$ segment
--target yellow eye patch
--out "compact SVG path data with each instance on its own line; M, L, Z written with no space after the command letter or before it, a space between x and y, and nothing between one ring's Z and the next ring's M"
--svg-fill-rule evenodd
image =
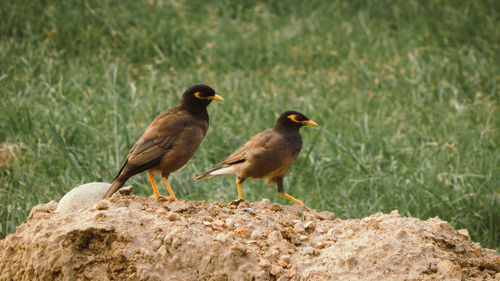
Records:
M209 96L203 97L200 92L195 92L194 95L196 98L200 99L216 101L222 101L225 99L220 96L216 94Z
M206 98L202 97L200 92L195 92L194 95L196 98L200 99L204 99Z
M288 118L294 122L297 123L305 125L317 126L319 125L315 122L311 120L302 120L304 121L297 120L297 115L296 114L292 114L287 116L287 118Z
M290 114L292 115L288 115L287 118L289 118L291 120L296 123L302 123L302 121L297 120L297 115L295 114Z

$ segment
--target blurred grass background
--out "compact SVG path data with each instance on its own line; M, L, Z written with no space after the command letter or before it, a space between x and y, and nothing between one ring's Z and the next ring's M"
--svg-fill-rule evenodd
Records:
M404 215L425 219L436 216L448 221L456 228L468 228L473 239L486 247L500 249L499 48L499 6L497 1L214 1L208 5L205 1L9 1L1 0L0 24L0 231L7 235L24 221L33 205L59 199L75 185L95 181L111 181L132 145L158 113L177 104L184 89L197 82L212 85L225 101L210 104L211 128L194 157L184 168L171 175L171 183L178 197L189 200L230 201L237 197L234 177L220 177L196 183L192 178L223 159L254 134L272 126L280 113L288 109L299 110L320 124L319 128L306 127L301 130L304 144L301 154L285 179L285 190L313 208L334 211L340 218L360 218L376 212L397 209ZM274 202L291 204L262 180L247 180L243 186L244 198L252 201L268 198ZM139 195L153 194L146 175L142 174L129 180Z

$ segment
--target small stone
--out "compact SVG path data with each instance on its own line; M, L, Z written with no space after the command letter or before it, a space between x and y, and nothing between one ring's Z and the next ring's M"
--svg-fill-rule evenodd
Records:
M303 251L304 253L305 254L310 255L314 255L314 249L311 247L306 247L306 249L305 247Z
M407 234L405 230L402 229L400 230L396 233L396 238L400 240L402 240L406 238L407 236Z
M304 241L308 239L309 237L306 235L299 235L299 238L298 236L299 240Z
M457 278L461 276L462 272L461 267L457 264L456 264L449 260L445 259L436 264L437 272L440 273L449 278Z
M166 217L169 221L174 221L179 219L179 215L173 212L169 212Z
M273 204L271 207L271 211L276 211L274 212L282 211L282 207L278 204Z
M317 217L321 220L333 220L335 218L335 214L334 212L324 211L323 212L319 212L317 215Z
M205 221L213 222L211 221L213 221L213 218L211 216L207 216L202 219ZM208 215L208 211L207 214Z
M253 210L253 209L249 207L242 208L243 211L250 213L254 215L257 213Z
M166 209L164 208L160 208L154 211L154 212L159 215L164 216L168 213Z
M203 225L207 226L211 226L213 224L209 221L205 220L203 220Z
M280 277L282 275L283 271L284 270L280 267L275 265L273 266L272 267L270 272L273 276Z
M227 218L225 221L226 226L229 228L233 228L234 226L234 219L230 218Z
M495 279L496 280L500 280L500 272L498 272L497 274L496 272Z
M162 244L163 241L161 240L154 240L152 243L152 247L154 251L155 249L155 251L159 249Z
M240 244L236 244L236 245L231 246L229 249L237 253L239 253L240 256L242 256L246 254L247 254L247 250L245 246Z
M265 198L261 200L261 204L262 203L266 205L269 205L270 204L270 200L266 198Z
M398 210L394 210L392 212L391 210L390 216L392 217L399 218L402 216L400 215Z
M240 204L241 203L245 201L244 199L240 198L239 198L235 200L230 202L230 205L239 206Z
M469 240L470 236L469 237L469 233L467 229L459 229L458 231L457 229L457 234L458 232L459 236L461 236L467 240Z
M357 263L357 261L355 257L351 254L347 255L344 261L346 265L350 268L354 267Z
M226 242L227 238L227 236L225 234L221 233L216 236L216 240L222 243Z
M224 226L224 222L222 220L216 219L217 220L213 221L213 225L217 226L218 227L222 227Z
M329 246L329 244L325 242L317 242L314 244L315 248L320 249L327 248L325 247Z
M315 232L322 233L324 233L324 231L321 227L317 227L316 229L315 227Z
M159 249L155 251L159 254L161 255L159 256L165 256L167 252L167 247L163 244L158 248Z
M127 187L123 187L117 191L121 195L130 195L133 189L133 187L131 186L125 186Z
M96 210L107 210L109 207L108 203L106 202L108 201L99 201L96 205L96 207L95 205Z
M261 259L259 263L259 266L264 267L268 267L270 266L270 262L264 259Z
M309 221L303 224L303 225L306 230L308 230L313 229L314 225L313 226L313 221Z
M178 200L171 202L169 207L170 207L172 211L177 212L177 213L186 211L189 209L189 205L186 203L182 201Z
M448 223L444 221L443 221L439 223L438 223L433 226L434 230L435 233L439 233L442 234L446 233L450 233L453 231L453 227Z
M294 226L295 233L296 232L302 234L306 233L305 232L305 229L304 224L301 223L303 222L297 222Z
M288 227L292 227L294 224L294 218L296 217L290 214L285 215L287 216L281 218L280 220L281 224Z
M234 233L243 238L250 238L252 231L253 228L250 226L241 226L234 230Z
M263 235L262 234L259 230L255 230L251 232L250 238L253 240L257 240L261 239Z
M278 265L284 268L285 268L289 265L290 261L290 255L285 255L281 256L281 257L278 262Z

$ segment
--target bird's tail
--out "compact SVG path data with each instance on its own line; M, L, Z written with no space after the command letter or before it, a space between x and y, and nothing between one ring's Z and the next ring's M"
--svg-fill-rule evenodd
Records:
M103 197L103 199L109 198L110 197L123 186L126 181L122 181L117 178L115 178L115 179Z
M219 167L218 167L208 171L201 175L195 178L197 180L202 180L204 179L222 175L227 175L234 174L234 166L225 167L221 166Z

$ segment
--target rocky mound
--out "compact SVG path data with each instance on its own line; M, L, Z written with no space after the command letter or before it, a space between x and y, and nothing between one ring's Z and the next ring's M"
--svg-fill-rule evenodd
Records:
M229 204L181 201L167 202L134 196L120 195L77 212L67 213L56 212L57 203L53 202L33 208L27 222L18 227L15 233L0 241L0 280L451 280L500 280L500 258L495 251L481 248L479 244L471 242L466 230L455 230L446 222L436 218L423 221L413 218L402 218L396 210L389 214L378 213L366 218L349 220L333 219L333 213L312 211L303 215L298 207L272 204L267 200L256 202L236 201Z

